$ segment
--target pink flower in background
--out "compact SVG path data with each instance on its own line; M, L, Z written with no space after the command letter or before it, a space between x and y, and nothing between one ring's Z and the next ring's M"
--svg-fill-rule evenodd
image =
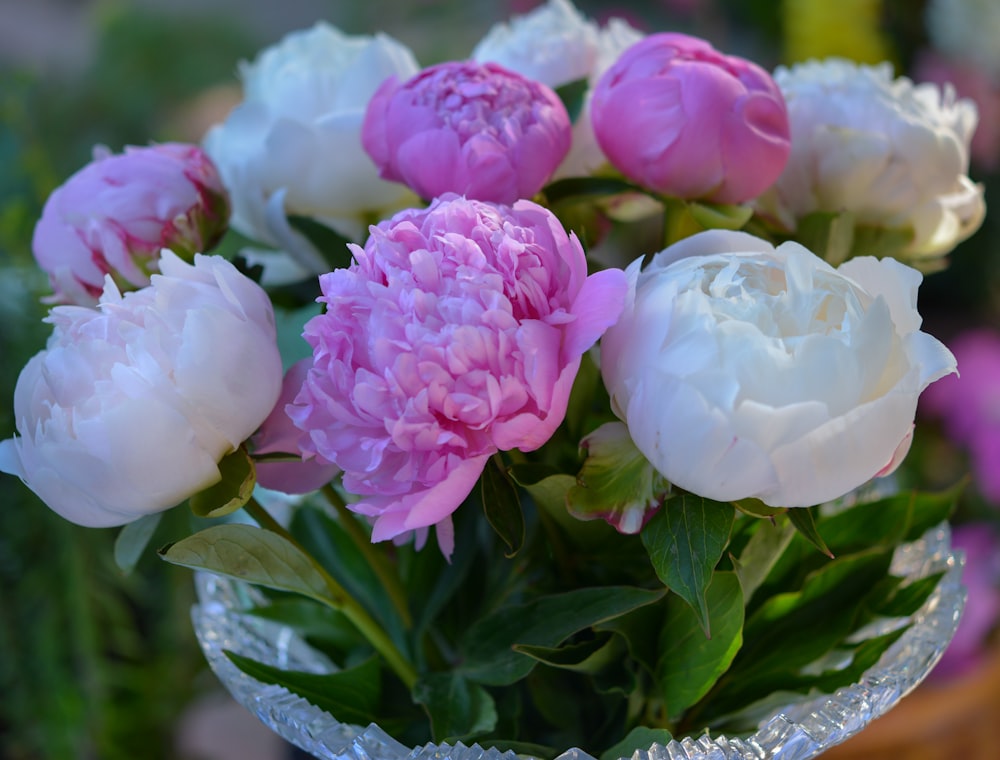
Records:
M546 86L492 63L469 62L448 62L426 69L402 84L394 76L386 80L369 102L362 133L362 145L379 167L382 178L403 182L427 200L452 191L475 199L508 204L522 198L530 198L541 189L570 149L571 127L568 114L557 95Z
M37 263L48 274L56 302L95 305L104 287L105 274L111 274L120 288L147 286L150 274L157 271L161 249L170 248L186 259L210 249L227 228L229 203L218 172L208 156L197 146L173 143L139 147L126 147L124 153L115 155L104 149L95 149L93 160L50 194L34 232L32 246Z
M501 449L534 450L546 442L563 419L570 390L582 356L621 312L626 286L621 270L607 270L588 277L584 253L575 235L568 235L552 212L526 200L508 208L448 195L436 199L428 209L404 211L374 227L364 249L352 245L355 264L320 277L326 312L307 323L304 334L313 348L313 367L288 414L310 437L303 450L337 463L344 471L344 487L362 498L350 508L374 519L373 541L380 541L438 524L438 545L450 555L450 515L470 493L490 456Z
M167 509L220 480L219 461L253 433L273 408L281 386L281 369L272 304L263 290L220 256L196 255L192 266L166 250L149 286L122 295L109 279L97 307L56 306L48 319L55 327L45 349L34 356L20 373L14 395L14 415L19 435L0 442L0 471L19 476L51 509L74 523L94 527L123 525L147 514Z
M677 33L653 34L632 46L607 70L595 88L591 105L591 117L599 144L613 165L633 181L663 194L690 199L702 199L723 203L742 203L766 189L780 175L790 152L788 116L782 95L769 74L751 61L721 54L703 40Z
M980 665L987 650L987 639L1000 617L1000 543L994 529L987 523L969 523L954 528L952 532L952 547L965 553L965 564L962 579L969 595L957 630L942 658L931 673L931 679L937 681L947 680L969 672Z
M1000 505L1000 333L985 328L968 331L958 337L949 345L957 360L960 374L944 379L926 391L921 402L921 412L940 419L946 432L956 443L970 450L973 472L979 489L986 498Z
M940 86L951 85L959 97L968 98L976 104L979 119L970 142L970 153L974 162L989 170L995 170L1000 164L1000 87L980 68L963 62L952 60L933 51L926 51L915 61L914 80L934 83Z
M254 455L273 454L289 454L301 456L300 441L304 435L288 416L286 406L291 403L299 392L312 364L312 359L303 359L291 366L285 374L280 395L272 411L251 440ZM266 488L293 494L309 493L318 489L331 481L339 471L339 467L317 456L295 461L256 462L257 482Z

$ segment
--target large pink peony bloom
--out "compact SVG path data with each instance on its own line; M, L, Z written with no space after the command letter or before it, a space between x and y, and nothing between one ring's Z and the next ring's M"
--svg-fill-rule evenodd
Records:
M669 196L737 204L752 199L778 179L790 153L790 129L784 98L770 75L754 63L741 58L721 54L703 40L678 33L660 33L645 38L626 50L598 81L591 103L591 117L598 143L613 165L635 182Z
M228 226L229 203L216 167L199 147L176 142L142 147L127 147L122 154L113 155L106 149L95 149L94 160L73 175L49 196L34 232L32 247L39 266L48 273L56 302L95 305L104 288L105 274L112 274L120 288L148 286L150 274L157 271L161 249L169 248L187 259L212 247Z
M382 178L402 182L427 199L451 192L486 201L509 204L536 195L569 151L571 140L571 124L563 103L549 87L493 63L468 62L448 62L428 68L402 84L394 76L386 80L369 103L362 134L362 145L379 167Z
M350 508L374 519L374 542L436 525L442 551L450 554L450 515L470 493L490 456L499 450L534 450L548 439L564 417L568 396L582 355L618 316L623 306L626 284L621 270L607 270L588 277L584 252L575 236L567 235L554 214L526 200L508 208L448 195L435 200L428 209L404 211L374 228L364 249L353 245L355 264L320 277L326 312L307 323L304 335L313 347L313 367L288 414L310 437L303 450L336 463L344 470L344 487L362 498Z

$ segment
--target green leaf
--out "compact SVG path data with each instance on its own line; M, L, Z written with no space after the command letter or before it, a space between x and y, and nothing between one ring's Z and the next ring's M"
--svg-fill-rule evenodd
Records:
M776 691L797 689L802 683L804 669L820 660L834 649L843 647L847 638L867 619L868 598L870 594L880 595L881 582L887 577L892 555L890 549L874 549L864 553L842 556L826 562L822 568L807 577L801 590L779 594L769 598L746 619L743 633L744 643L725 676L723 688L715 690L701 717L706 722L739 709Z
M364 726L379 719L378 709L381 692L381 674L377 659L373 657L354 667L327 674L320 674L298 671L288 671L253 660L230 651L225 651L226 656L243 672L263 683L281 686L328 713L341 722Z
M599 760L614 760L631 759L635 754L637 750L646 751L654 744L667 745L674 739L667 729L653 728L639 726L631 730L623 740L601 753Z
M463 741L494 730L497 720L497 711L492 697L482 686L471 682L456 671L427 674L418 681L413 690L413 700L424 707L431 721L433 738L437 743Z
M296 215L288 215L288 222L293 229L305 236L327 261L333 269L349 267L353 259L353 255L347 246L351 241L320 222L308 216Z
M783 521L780 525L762 519L737 559L733 557L733 563L744 594L744 603L748 602L767 577L797 532L791 524Z
M731 505L713 501L691 494L684 493L675 497L651 519L642 532L641 537L657 575L664 584L682 598L698 612L700 622L707 635L711 633L707 602L705 597L713 572L727 545L736 513Z
M480 480L482 504L487 521L506 546L505 556L510 558L517 554L524 542L526 527L519 495L516 486L496 457L491 457L484 470Z
M207 570L236 579L274 589L302 594L328 604L332 602L329 588L308 557L293 544L275 533L246 524L225 524L208 528L161 549L159 553L166 561L186 567Z
M790 521L797 531L821 552L833 559L833 554L820 535L815 522L815 508L796 508L789 510L787 514Z
M903 585L896 586L893 593L881 604L877 605L873 610L874 614L886 617L907 617L916 613L937 587L944 573L938 572Z
M221 476L221 481L190 497L189 504L194 514L199 517L212 518L224 516L241 508L250 500L256 480L255 465L245 448L241 445L237 450L223 457L218 465Z
M581 642L554 647L519 644L514 645L515 650L551 667L589 674L599 673L610 665L619 662L626 650L625 642L621 637L610 633L603 633Z
M737 575L731 572L716 572L707 592L707 606L712 632L712 637L706 640L700 620L691 607L676 597L668 597L666 619L661 630L660 641L661 657L658 667L658 678L668 717L673 720L680 717L685 710L702 698L729 667L741 646L744 617L743 595Z
M151 514L145 515L134 521L125 525L117 535L114 546L114 559L116 564L122 572L126 574L131 573L150 541L161 520L162 512L158 512Z
M470 678L487 685L507 685L524 678L534 668L536 661L514 649L515 645L554 647L573 634L622 615L663 598L665 590L649 590L640 588L607 586L581 589L540 597L525 603L506 606L479 620L468 629L464 641L465 656L460 669Z
M563 85L554 90L562 102L569 116L571 124L576 122L583 107L586 94L589 88L589 81L586 77Z
M311 506L306 505L296 510L291 523L291 531L305 551L324 567L366 610L382 624L390 635L398 642L404 627L390 597L363 555L339 521Z

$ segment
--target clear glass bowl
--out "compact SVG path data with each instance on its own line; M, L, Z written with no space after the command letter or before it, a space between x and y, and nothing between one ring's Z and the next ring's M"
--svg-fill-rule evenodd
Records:
M668 746L653 745L646 754L637 752L634 760L765 760L806 760L851 737L887 711L924 679L943 653L954 634L966 596L961 580L962 555L951 552L948 526L940 526L919 541L900 547L893 558L893 573L915 579L944 570L944 576L926 603L912 618L912 625L858 682L831 695L804 697L769 711L754 734L737 738L717 736L671 742ZM281 737L321 760L525 760L525 756L461 744L406 747L373 724L366 727L344 724L283 688L262 683L239 671L222 652L228 650L282 668L323 673L336 668L288 627L240 612L264 598L251 586L204 572L197 572L196 583L199 601L191 611L197 636L211 668L236 699ZM572 747L556 760L595 760L590 754ZM885 632L900 626L900 620L883 621L878 628Z

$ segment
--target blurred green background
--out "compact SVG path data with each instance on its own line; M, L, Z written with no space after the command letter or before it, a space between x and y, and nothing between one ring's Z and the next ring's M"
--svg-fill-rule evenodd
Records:
M18 372L29 357L43 346L49 329L42 321L47 283L33 264L29 240L48 192L88 161L95 143L113 148L159 140L198 141L208 125L222 117L238 95L235 64L289 32L323 18L354 34L384 29L412 47L422 64L465 56L493 22L534 6L533 2L341 0L118 0L0 0L0 440L14 433L11 399ZM81 529L55 516L15 479L0 475L0 757L15 760L73 758L109 760L180 758L173 739L177 718L196 697L218 687L202 660L187 617L193 594L190 574L147 555L127 578L113 565L114 530ZM680 30L702 34L722 50L752 57L767 68L808 51L876 59L888 55L903 73L924 42L919 2L774 2L767 0L637 2L577 2L579 8L599 19L620 14L645 31ZM997 325L999 236L997 216L959 250L949 271L928 278L921 308L942 338L961 325L984 321ZM844 29L818 22L790 34L787 6L840 6ZM981 171L975 177L988 183L987 202L996 177ZM876 8L869 23L851 7Z

